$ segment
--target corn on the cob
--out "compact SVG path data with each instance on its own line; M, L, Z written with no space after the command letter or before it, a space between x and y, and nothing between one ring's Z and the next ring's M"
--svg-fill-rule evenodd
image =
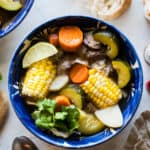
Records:
M89 77L87 81L80 85L81 87L90 98L93 103L94 103L96 107L101 108L105 108L113 105L117 103L121 99L122 95L121 91L117 85L118 84L116 84L102 72L96 69L91 69L89 72Z
M37 99L39 98L43 98L47 96L49 87L52 82L52 81L54 78L56 73L56 69L52 62L50 60L46 59L39 61L35 63L27 70L22 86L22 94L26 96L32 97Z

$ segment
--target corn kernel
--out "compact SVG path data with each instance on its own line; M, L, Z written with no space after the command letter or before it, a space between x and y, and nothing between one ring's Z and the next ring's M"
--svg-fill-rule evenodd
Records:
M39 61L35 63L27 70L24 80L22 84L22 94L26 96L29 96L35 98L44 98L46 95L47 97L48 89L51 83L54 78L56 72L55 67L51 61L47 59L45 59L40 61Z
M89 76L88 81L87 81L81 85L81 87L88 95L91 99L92 102L99 108L103 108L114 105L114 104L118 103L118 102L121 98L122 94L120 89L119 88L116 83L115 83L105 75L106 74L102 72L97 70L98 69L91 69L89 72Z

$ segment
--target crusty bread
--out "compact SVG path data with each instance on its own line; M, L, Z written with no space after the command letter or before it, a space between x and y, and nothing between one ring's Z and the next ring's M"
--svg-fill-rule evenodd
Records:
M6 114L7 116L8 108L8 102L5 97L2 91L0 91L0 128L2 126L5 120Z
M144 15L147 20L150 21L150 0L143 0L144 8Z
M126 9L130 6L131 2L131 0L91 0L90 2L90 6L89 6L91 9L92 13L96 15L96 16L101 18L105 20L111 20L116 18L123 14Z

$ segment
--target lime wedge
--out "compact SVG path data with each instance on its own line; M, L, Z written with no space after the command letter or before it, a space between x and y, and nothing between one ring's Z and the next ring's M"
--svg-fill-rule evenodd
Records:
M0 7L6 10L11 11L16 11L20 9L21 7L22 9L22 5L19 1L7 0L0 0Z
M45 42L40 42L36 44L29 48L25 55L23 59L23 65L22 63L23 68L26 68L30 66L34 63L41 60L49 57L54 55L59 51L56 48L56 47L49 43Z

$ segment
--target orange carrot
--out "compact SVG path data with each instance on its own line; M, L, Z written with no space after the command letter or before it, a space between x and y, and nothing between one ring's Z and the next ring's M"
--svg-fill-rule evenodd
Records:
M83 33L80 29L79 27L75 26L65 26L60 28L58 38L59 36L59 43L63 50L69 52L74 52L78 50L78 49L81 45L83 41Z
M58 35L56 34L50 34L49 37L49 42L54 45L57 46L59 44Z
M58 96L57 96L53 99L55 99L57 103L57 107L56 110L60 110L61 106L69 106L71 104L69 100L66 96L62 95Z
M89 75L87 66L81 64L78 64L74 65L71 69L69 74L70 78L71 79L73 83L82 83L87 80Z

